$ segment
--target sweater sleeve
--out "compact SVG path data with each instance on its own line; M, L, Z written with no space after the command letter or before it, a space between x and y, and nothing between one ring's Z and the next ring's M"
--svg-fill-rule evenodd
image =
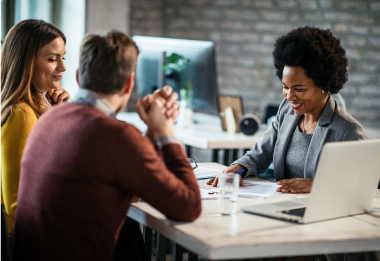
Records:
M120 152L123 151L129 157L133 154L133 165L126 163L128 161L115 163L123 166L119 171L119 181L129 192L140 197L145 201L160 211L170 219L178 221L190 221L194 220L200 215L201 209L201 199L198 184L192 169L188 162L184 151L181 145L176 143L170 143L165 145L161 148L162 158L160 158L154 148L145 137L134 137L133 132L130 128L122 135L125 142L120 142ZM125 175L126 169L132 175Z
M18 189L20 174L20 167L22 154L28 137L31 130L37 120L37 118L32 109L26 104L23 103L15 109L1 128L1 190L2 202L4 205L8 229L11 228L15 214L15 210L17 201Z

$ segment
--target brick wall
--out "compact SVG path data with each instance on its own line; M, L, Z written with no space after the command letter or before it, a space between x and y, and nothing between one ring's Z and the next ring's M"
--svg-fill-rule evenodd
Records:
M308 25L331 30L336 37L340 38L349 60L349 80L345 85L341 92L347 103L347 111L365 126L380 128L380 1L376 0L245 0L131 0L131 34L213 41L216 45L216 56L219 90L220 94L239 95L243 96L244 109L246 113L253 113L262 118L265 106L269 103L279 103L282 99L282 86L275 73L271 55L275 39L285 34L296 27Z

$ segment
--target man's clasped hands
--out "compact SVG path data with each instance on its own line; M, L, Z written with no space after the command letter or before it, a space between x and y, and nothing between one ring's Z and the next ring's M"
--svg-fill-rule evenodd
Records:
M166 136L175 136L172 128L179 113L179 109L178 94L174 92L170 86L166 86L162 88L157 90L153 94L149 94L143 98L144 99L139 98L136 106L136 110L140 117L148 127L146 133L153 141L157 141L159 137Z

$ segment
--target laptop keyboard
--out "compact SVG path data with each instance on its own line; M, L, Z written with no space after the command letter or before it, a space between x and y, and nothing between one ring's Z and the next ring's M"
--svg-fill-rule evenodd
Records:
M285 214L292 215L302 217L303 217L306 209L306 207L302 207L304 208L293 209L284 211L281 212Z

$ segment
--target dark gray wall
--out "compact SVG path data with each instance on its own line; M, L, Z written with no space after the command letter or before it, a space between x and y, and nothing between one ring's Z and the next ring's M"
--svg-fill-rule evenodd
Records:
M131 0L131 35L143 35L214 41L217 47L217 68L220 94L239 95L243 96L243 101L246 113L253 113L262 118L265 106L269 103L279 103L282 99L282 87L279 79L274 76L274 69L271 54L275 39L281 36L296 27L308 25L331 30L336 37L340 38L350 63L349 70L349 80L345 85L341 92L347 102L347 111L357 119L365 126L380 128L380 1L375 0L252 0ZM129 104L135 104L136 94Z

